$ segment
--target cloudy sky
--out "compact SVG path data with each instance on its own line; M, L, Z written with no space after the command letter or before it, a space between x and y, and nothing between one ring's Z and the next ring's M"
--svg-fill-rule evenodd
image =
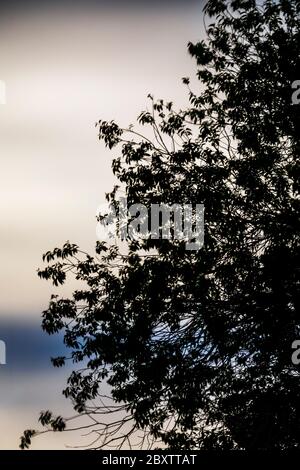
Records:
M118 1L30 1L25 2L11 1L0 5L0 80L6 84L6 104L0 104L0 157L1 161L0 236L0 340L6 340L8 365L0 366L0 449L16 448L18 437L24 427L33 426L39 411L46 408L60 410L68 406L59 395L67 373L50 370L48 357L59 347L59 340L45 337L39 330L40 313L46 306L54 287L37 279L36 270L40 265L42 253L69 240L77 243L85 250L92 251L96 237L95 209L104 201L104 194L112 188L113 180L110 165L112 156L97 139L94 123L99 119L114 119L122 125L129 125L147 105L147 95L150 91L155 97L174 101L180 107L187 102L186 91L181 82L181 77L195 75L195 66L187 51L187 42L199 39L202 35L202 0ZM34 443L35 448L62 448L71 437L54 437ZM66 293L73 288L69 284Z

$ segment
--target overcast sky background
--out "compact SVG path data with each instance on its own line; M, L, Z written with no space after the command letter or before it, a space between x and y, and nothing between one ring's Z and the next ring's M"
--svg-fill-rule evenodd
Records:
M51 285L38 279L35 271L41 264L42 253L69 240L78 243L83 249L92 252L96 238L96 209L104 200L105 193L112 189L113 181L110 165L113 154L107 151L98 140L94 124L99 119L114 119L122 125L129 125L147 105L147 95L150 91L155 97L174 101L180 107L187 103L186 89L181 83L182 76L195 76L195 65L187 52L187 41L197 41L202 35L202 0L136 2L132 1L53 1L29 2L12 1L0 6L0 79L6 83L6 105L0 105L0 157L1 161L0 184L1 191L0 206L0 338L7 343L7 366L0 366L0 449L17 448L19 435L25 427L34 427L40 409L64 410L67 402L59 396L67 372L49 369L49 356L59 349L59 340L47 337L39 329L41 311L46 308L50 294L55 290ZM66 443L77 441L66 435L37 440L33 448L63 448ZM69 293L73 287L71 283L64 292Z

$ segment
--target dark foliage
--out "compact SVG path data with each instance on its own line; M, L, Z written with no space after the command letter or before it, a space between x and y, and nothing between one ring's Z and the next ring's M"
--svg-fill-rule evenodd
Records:
M154 132L153 140L136 128L122 129L114 122L98 121L99 137L110 148L121 147L118 156L113 161L112 167L131 204L141 202L148 207L155 203L203 203L205 207L205 244L200 251L187 251L183 241L143 239L129 242L128 252L124 254L117 247L98 242L95 256L87 255L70 243L45 255L48 267L39 272L41 278L53 280L54 285L62 284L70 272L86 284L86 288L75 292L72 299L52 298L48 310L43 313L43 329L50 334L63 330L65 343L70 350L70 360L83 366L72 373L63 394L72 400L80 419L87 420L94 437L92 447L142 445L162 442L170 448L231 449L287 449L300 447L300 371L291 361L291 344L299 335L299 107L292 104L292 82L299 77L300 6L298 0L209 0L206 6L207 40L188 46L197 63L201 92L193 93L189 78L182 79L189 91L190 109L176 111L171 103L150 99L152 110L141 114L137 121ZM46 411L40 418L41 423L55 430L64 430L65 422ZM109 385L113 402L103 403L105 384ZM21 446L28 447L32 431L26 431ZM117 186L106 198L114 204L117 199ZM68 358L57 358L53 363L60 367ZM103 422L104 413L110 418Z

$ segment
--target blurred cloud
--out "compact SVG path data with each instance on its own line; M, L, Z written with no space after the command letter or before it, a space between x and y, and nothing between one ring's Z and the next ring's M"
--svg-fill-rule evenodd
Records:
M38 279L35 271L41 264L42 253L69 240L77 243L85 250L92 251L96 238L96 209L104 200L105 193L111 190L114 181L110 167L113 155L99 144L94 124L97 119L114 119L122 125L129 125L147 105L146 95L150 92L156 97L174 101L180 107L187 103L186 91L180 80L182 76L194 75L195 67L187 52L187 41L195 41L201 36L202 14L202 1L107 1L27 1L0 2L0 78L6 85L6 104L0 106L0 183L1 187L0 210L0 339L7 342L7 366L0 366L0 448L17 448L19 436L25 427L35 426L38 413L42 407L67 410L69 405L60 395L67 373L51 368L49 357L58 354L62 346L59 338L50 338L40 331L40 312L46 308L53 286ZM63 448L65 441L57 436L40 440L33 445L37 447ZM59 289L59 293L69 296L75 284L71 281L67 286Z
M162 14L159 9L148 14L135 12L119 15L110 11L96 10L95 14L74 11L58 16L54 10L45 15L36 12L30 15L17 14L1 25L0 34L1 79L5 80L7 87L7 104L0 108L1 197L0 202L0 280L2 288L0 307L2 311L18 315L23 312L36 312L46 305L52 287L38 280L36 273L43 252L68 240L79 243L85 250L92 250L95 240L95 213L105 194L112 188L113 180L110 164L112 155L98 143L94 122L100 118L114 119L122 125L128 125L147 105L146 95L151 91L155 96L173 100L181 107L186 103L186 92L180 81L182 76L194 73L194 65L186 50L187 40L195 40L200 36L201 10L199 6L198 15L188 8L179 15L171 9Z

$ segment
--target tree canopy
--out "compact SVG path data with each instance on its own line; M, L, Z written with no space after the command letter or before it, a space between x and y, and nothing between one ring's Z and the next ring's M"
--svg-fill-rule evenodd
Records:
M187 47L197 64L197 75L200 85L195 93L188 77L182 79L189 95L189 109L176 110L174 104L149 97L151 110L140 113L137 126L123 129L113 121L98 121L97 126L100 140L117 154L112 163L112 169L120 183L107 196L108 201L117 207L119 186L125 190L129 204L141 203L150 208L152 204L205 204L204 246L200 250L188 251L183 240L143 238L128 241L128 250L124 254L119 247L98 241L95 255L86 254L69 242L43 256L48 265L38 272L41 278L51 280L56 285L63 284L70 274L87 286L75 291L70 299L52 296L49 307L43 314L42 328L50 334L62 331L71 356L52 359L55 366L63 366L69 359L75 364L63 394L71 400L80 420L92 431L91 448L161 445L178 449L284 449L300 447L300 380L299 368L291 360L293 341L299 337L299 124L299 106L292 103L293 82L299 78L300 8L299 0L209 0L205 7L206 39ZM41 414L40 423L50 429L63 431L71 422L48 411ZM26 430L20 446L28 448L32 436L39 431ZM139 129L145 125L145 136Z

